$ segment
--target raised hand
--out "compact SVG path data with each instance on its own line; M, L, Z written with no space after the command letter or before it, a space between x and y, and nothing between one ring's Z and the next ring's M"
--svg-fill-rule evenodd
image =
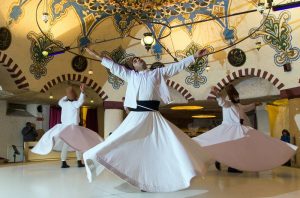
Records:
M85 89L85 84L81 84L80 86L80 90L83 94Z
M201 49L203 50L199 50L194 54L194 58L200 58L207 55L208 54L208 50L206 49Z
M212 86L214 87L211 87L211 92L213 95L218 96L219 95L219 91L217 87L216 86Z

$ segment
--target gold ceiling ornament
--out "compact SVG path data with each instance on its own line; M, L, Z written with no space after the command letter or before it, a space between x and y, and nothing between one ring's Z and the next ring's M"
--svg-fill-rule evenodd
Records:
M136 5L142 5L143 7L143 9L153 9L155 5L156 9L157 8L161 6L167 6L174 5L176 3L181 3L188 2L188 0L111 0L109 1L121 2L127 4L127 6Z

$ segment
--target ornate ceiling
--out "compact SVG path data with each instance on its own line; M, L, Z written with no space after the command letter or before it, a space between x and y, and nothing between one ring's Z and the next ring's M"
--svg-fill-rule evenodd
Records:
M144 22L147 27L159 37L169 30L165 25L175 22L181 24L194 22L204 18L208 18L228 15L230 10L231 0L185 0L181 1L177 0L159 0L155 1L137 0L75 0L71 1L63 0L47 0L49 1L43 0L39 8L44 11L49 12L50 16L50 24L54 25L60 20L67 15L71 8L74 10L80 22L82 33L79 38L80 44L84 45L90 42L89 35L94 31L96 27L106 19L111 18L117 31L122 35L130 34L129 32L134 25L138 22ZM11 4L9 11L9 24L16 23L22 18L24 8L31 0L19 0L19 1ZM224 40L234 40L236 32L231 26L227 18L222 19L216 19L216 21L223 29L222 34ZM192 24L191 25L183 26L192 35L193 28ZM253 0L248 3L255 5L257 1ZM32 7L34 11L36 9ZM150 22L156 22L155 24Z
M103 68L96 62L88 61L85 70L74 70L71 63L76 55L67 53L53 57L46 57L42 55L43 51L53 52L58 49L47 37L61 46L75 47L72 51L83 55L87 55L76 47L84 46L88 44L116 38L118 39L92 46L95 50L103 51L121 64L130 56L141 56L149 63L169 62L173 60L166 50L179 60L194 53L198 49L205 48L212 52L224 47L249 35L262 24L261 28L246 41L238 46L246 55L245 63L237 69L227 61L227 55L231 49L197 60L195 64L185 70L170 81L170 86L177 87L183 94L184 98L207 98L198 91L208 92L210 86L216 84L222 79L240 69L245 72L247 68L259 68L274 75L284 75L282 65L288 62L295 64L299 61L300 54L299 45L296 40L299 23L299 15L296 9L277 13L272 13L264 21L265 16L256 11L257 0L156 0L152 1L142 0L8 0L2 2L0 10L0 27L6 27L12 32L12 42L9 48L4 50L0 55L0 66L7 65L2 67L1 73L7 71L6 79L13 79L8 83L0 83L14 89L24 87L37 92L44 92L49 95L49 89L53 90L60 81L81 81L91 82L90 87L99 97L120 100L123 96L127 84ZM130 37L140 38L145 31L150 31L158 38L169 35L156 44L150 52L146 51L139 41ZM255 10L252 13L233 17L219 17L251 10ZM45 11L50 15L47 23L42 22L42 15ZM254 48L257 41L261 41L262 47L259 52ZM40 32L36 22L36 9L38 22L45 35ZM214 19L208 22L192 24L196 21ZM93 70L94 75L88 75L88 70ZM281 80L279 84L290 84ZM290 86L298 81L294 79ZM208 73L207 67L213 68ZM78 68L82 67L76 63Z

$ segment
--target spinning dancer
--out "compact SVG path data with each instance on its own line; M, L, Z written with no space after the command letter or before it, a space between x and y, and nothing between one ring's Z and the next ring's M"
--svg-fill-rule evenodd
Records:
M272 169L285 163L294 155L297 148L296 146L290 144L284 143L278 139L269 137L249 126L250 125L246 112L254 108L254 104L246 106L240 104L239 95L236 89L230 84L226 89L230 101L226 100L220 96L218 89L215 87L212 88L212 92L217 98L218 104L222 107L223 115L223 121L221 125L205 133L194 138L193 139L197 142L214 157L214 159L236 169L246 171L260 171Z
M58 124L45 133L40 140L36 145L31 151L36 154L45 155L51 152L51 150L61 151L61 158L62 164L61 168L69 168L69 166L66 162L68 150L76 150L76 155L77 159L78 167L85 167L81 160L83 152L102 142L101 137L97 135L97 133L86 128L79 126L78 125L80 121L79 112L79 108L84 102L85 97L84 92L85 87L83 83L80 87L81 93L78 99L76 93L72 87L68 87L66 90L66 96L59 100L59 106L62 108L61 117L62 124Z
M85 152L83 155L86 165L87 175L90 182L93 176L98 175L103 170L103 166L131 184L137 187L143 191L154 192L166 192L175 191L186 188L190 186L190 180L197 175L203 175L206 170L206 164L209 158L205 151L183 132L164 118L159 112L160 99L165 103L170 103L170 97L166 82L166 79L174 75L195 62L195 58L200 58L206 54L206 50L197 51L194 55L184 59L180 62L150 71L146 70L146 65L145 61L137 57L131 59L134 70L130 70L115 63L111 60L102 56L96 52L89 49L85 50L99 60L107 68L115 75L125 80L128 84L124 104L124 106L129 108L130 112L123 122L104 142Z

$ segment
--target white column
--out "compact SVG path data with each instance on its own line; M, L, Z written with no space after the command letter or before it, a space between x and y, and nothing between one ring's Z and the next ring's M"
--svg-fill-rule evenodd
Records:
M264 103L262 106L260 106L256 107L257 124L258 131L262 132L266 135L270 136L271 135L270 130L269 121L268 112L266 111L266 107Z
M121 109L105 109L104 116L104 138L106 139L108 137L109 133L113 132L122 122L123 120L123 110Z

